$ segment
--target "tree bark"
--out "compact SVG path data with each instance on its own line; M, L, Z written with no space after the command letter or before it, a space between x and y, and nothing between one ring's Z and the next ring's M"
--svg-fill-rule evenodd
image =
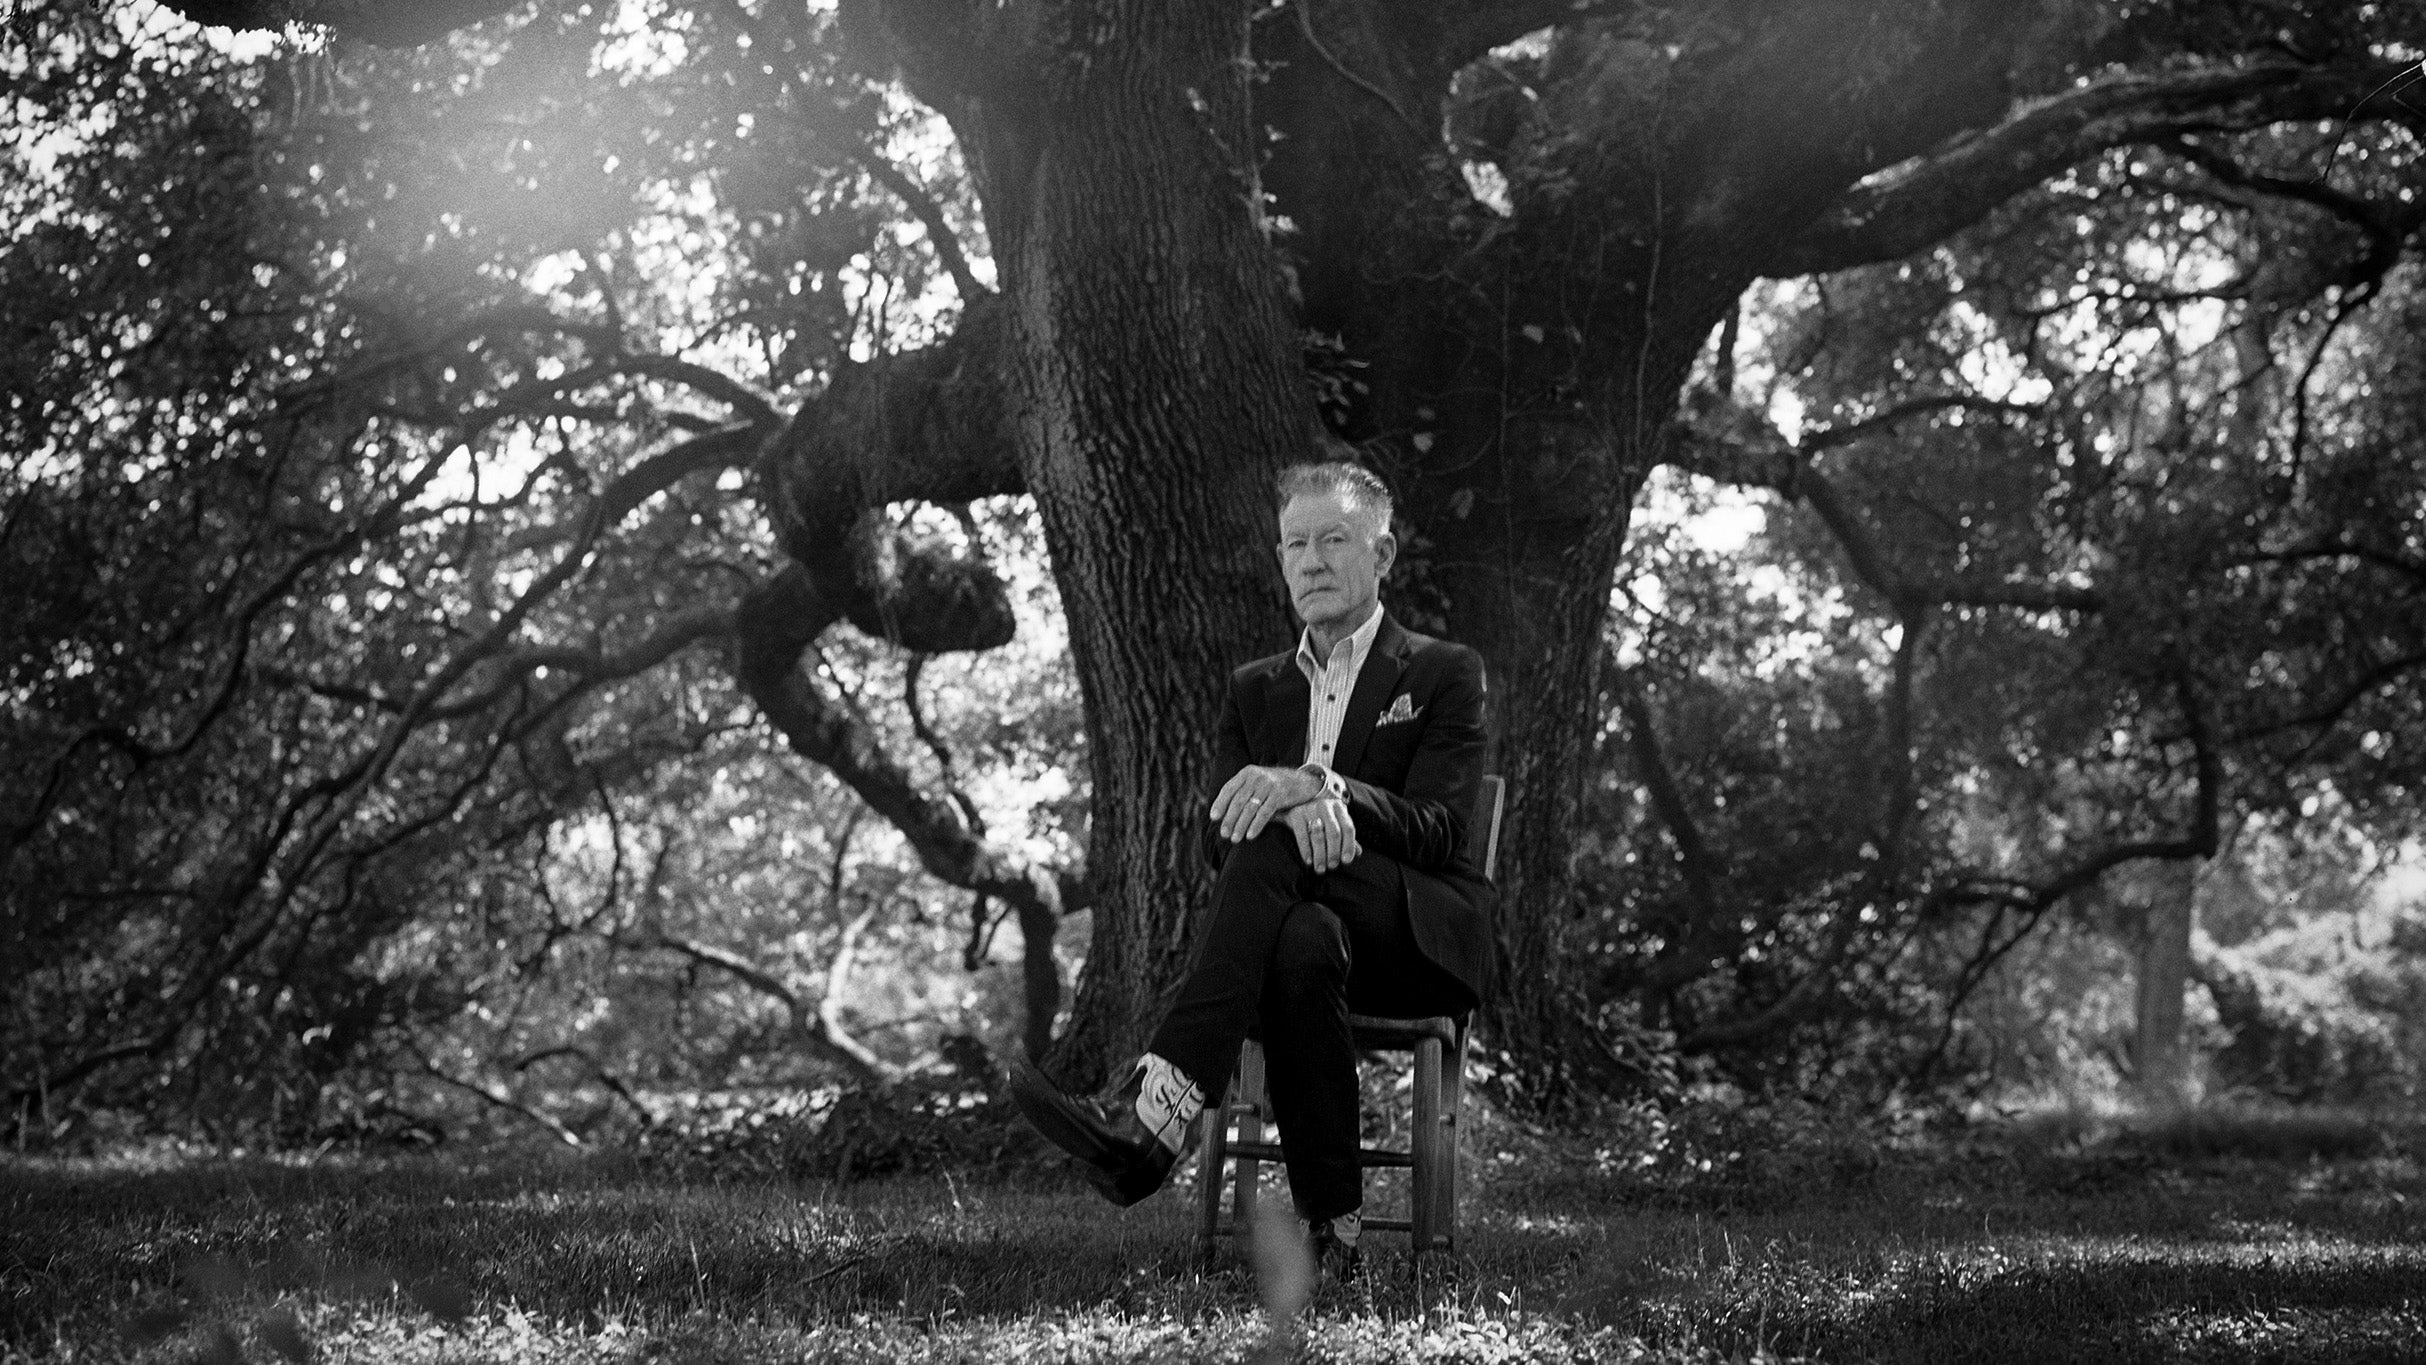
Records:
M2190 977L2190 950L2195 917L2195 889L2199 863L2191 858L2158 863L2151 871L2149 900L2138 946L2135 1012L2134 1087L2143 1105L2162 1110L2177 1108L2190 1099L2189 1061L2184 1033L2184 1000Z
M1247 6L1205 0L1134 0L1089 8L1053 7L1051 24L985 4L869 4L919 94L950 117L976 170L1008 316L1004 386L1019 469L1040 510L1086 710L1093 793L1088 870L1097 916L1068 1029L1047 1064L1066 1084L1090 1085L1134 1053L1193 942L1209 879L1198 850L1212 724L1229 669L1285 646L1290 630L1270 550L1275 538L1270 479L1282 463L1310 456L1316 433L1297 363L1298 346L1263 231L1245 67Z

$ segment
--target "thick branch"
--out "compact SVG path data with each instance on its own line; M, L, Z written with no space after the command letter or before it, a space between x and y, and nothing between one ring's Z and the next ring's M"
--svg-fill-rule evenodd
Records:
M2284 121L2349 117L2373 89L2408 64L2371 63L2336 67L2240 66L2181 72L2120 74L2025 105L1997 127L1959 135L1932 153L1869 177L1846 192L1832 209L1764 266L1764 273L1781 277L1828 272L1911 255L1978 221L2006 201L2106 148L2178 138L2181 134L2242 132Z
M926 870L950 884L991 895L1016 907L1040 906L1057 917L1084 902L1083 882L1072 873L1038 866L978 834L952 796L922 789L874 728L827 698L797 665L808 644L843 615L846 606L804 567L795 564L747 596L736 617L735 665L742 684L798 753L828 768L908 838Z

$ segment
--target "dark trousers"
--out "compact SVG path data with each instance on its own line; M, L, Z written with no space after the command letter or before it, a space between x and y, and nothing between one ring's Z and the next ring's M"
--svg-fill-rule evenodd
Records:
M1349 1014L1410 1018L1463 1012L1475 1003L1462 982L1420 954L1409 920L1401 868L1395 861L1370 852L1329 874L1315 874L1301 861L1291 832L1276 822L1257 838L1231 848L1216 881L1210 919L1177 998L1148 1047L1189 1075L1212 1105L1226 1092L1242 1043L1253 1028L1265 1047L1267 1083L1296 1205L1308 1219L1328 1219L1360 1208L1359 1093Z

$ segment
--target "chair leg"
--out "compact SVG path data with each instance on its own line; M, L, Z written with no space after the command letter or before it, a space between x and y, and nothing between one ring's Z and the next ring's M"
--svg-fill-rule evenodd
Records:
M1440 1186L1443 1175L1441 1144L1443 1045L1437 1038L1425 1038L1416 1043L1414 1051L1414 1125L1412 1137L1413 1176L1410 1197L1410 1217L1413 1248L1417 1255L1432 1249L1439 1234L1437 1223L1441 1203Z
M1227 1154L1227 1130L1229 1119L1230 1095L1224 1095L1202 1115L1204 1130L1200 1138L1198 1184L1200 1250L1209 1257L1218 1238L1220 1209Z
M1458 1233L1457 1207L1459 1150L1461 1143L1463 1080L1470 1035L1464 1020L1459 1020L1454 1053L1444 1059L1448 1068L1444 1088L1444 1147L1442 1164L1444 1173L1440 1186L1442 1201L1438 1228L1444 1248L1454 1252Z
M1266 1090L1264 1053L1259 1043L1250 1040L1242 1048L1235 1086L1241 1109L1239 1137L1241 1141L1261 1143L1267 1140L1265 1117L1269 1103ZM1254 1217L1260 1176L1260 1161L1242 1157L1236 1160L1235 1189L1233 1204L1233 1232L1236 1237L1248 1237Z

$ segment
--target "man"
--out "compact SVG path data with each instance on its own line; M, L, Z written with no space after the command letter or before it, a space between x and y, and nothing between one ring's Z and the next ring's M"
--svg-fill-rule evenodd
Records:
M1203 1105L1225 1093L1243 1040L1255 1029L1267 1049L1267 1080L1295 1201L1329 1270L1354 1273L1362 1197L1358 1150L1358 1084L1348 1014L1418 1017L1471 1010L1488 975L1493 894L1464 835L1479 792L1485 746L1485 671L1473 650L1403 630L1380 609L1377 589L1395 559L1390 495L1377 477L1352 464L1294 466L1281 475L1278 560L1304 631L1295 651L1255 661L1233 672L1219 723L1206 846L1219 868L1207 927L1175 1002L1126 1082L1107 1100L1072 1099L1024 1065L1014 1076L1014 1095L1038 1130L1080 1159L1097 1187L1123 1207L1149 1195L1167 1178Z

